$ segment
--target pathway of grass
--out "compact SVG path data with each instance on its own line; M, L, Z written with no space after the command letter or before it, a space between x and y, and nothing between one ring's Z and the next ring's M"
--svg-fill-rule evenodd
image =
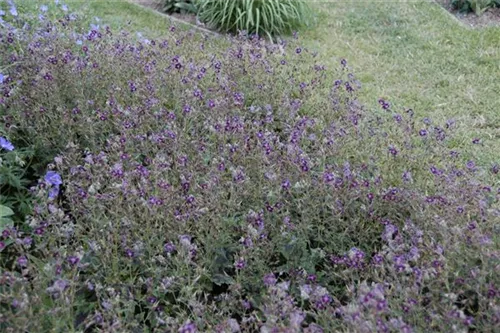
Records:
M318 2L312 3L319 16L318 25L302 34L304 46L318 51L327 65L338 66L339 58L346 58L363 85L361 99L373 107L381 96L398 105L413 108L418 117L429 117L438 121L453 118L462 125L459 146L467 146L473 137L482 137L485 147L474 154L485 163L500 157L500 27L495 27L473 30L462 25L438 5L432 2L405 3L375 2ZM108 1L100 0L68 0L70 7L83 11L91 17L97 16L114 27L156 35L164 33L170 24L169 19L149 9L142 8L125 0ZM27 0L31 5L42 0Z

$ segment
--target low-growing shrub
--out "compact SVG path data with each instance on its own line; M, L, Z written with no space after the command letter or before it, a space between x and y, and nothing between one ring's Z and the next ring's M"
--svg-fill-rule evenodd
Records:
M198 15L200 20L211 26L223 31L235 33L239 31L245 31L249 34L255 34L271 38L276 35L281 35L289 33L309 23L310 19L310 10L306 2L302 0L243 0L239 1L223 0L200 0Z
M461 12L473 12L477 15L481 15L483 12L492 7L500 7L500 0L452 0L451 3L453 7Z
M104 26L82 27L74 15L61 14L60 19L27 26L6 14L7 23L0 31L0 67L6 78L1 85L0 113L5 136L46 152L53 160L31 193L36 197L31 215L3 231L1 240L0 329L24 332L77 331L134 332L140 331L213 332L456 331L496 331L500 324L498 261L498 166L487 167L449 147L454 130L453 120L440 125L381 99L378 107L365 107L356 99L359 83L343 59L338 68L325 68L316 54L290 41L272 45L260 39L214 38L172 28L162 40L137 39ZM480 139L470 144L481 150Z
M157 7L162 11L166 13L197 13L197 2L194 0L157 0Z

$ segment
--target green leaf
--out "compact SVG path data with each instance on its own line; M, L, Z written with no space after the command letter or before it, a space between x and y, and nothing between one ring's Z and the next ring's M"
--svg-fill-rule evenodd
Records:
M7 176L7 184L8 184L18 189L22 188L21 182L19 178L15 175L11 173L10 172Z
M211 279L212 282L218 286L225 284L231 285L234 284L234 279L227 275L219 274L214 274Z
M14 213L12 209L6 206L2 205L0 205L0 217L6 217L14 215Z
M7 228L13 227L13 222L10 218L6 218L2 217L1 219L0 217L0 230L3 230Z
M196 7L194 4L182 2L180 3L176 3L175 7L186 12L192 13L196 13Z

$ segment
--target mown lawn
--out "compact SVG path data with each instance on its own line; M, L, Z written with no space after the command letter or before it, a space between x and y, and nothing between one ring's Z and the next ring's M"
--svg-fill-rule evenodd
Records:
M480 136L487 146L483 151L486 156L500 147L500 99L497 94L500 89L500 27L474 30L463 26L437 4L428 2L410 3L364 3L354 4L349 2L316 5L321 9L319 23L315 29L304 34L304 41L312 48L320 49L323 56L335 61L339 57L347 58L364 86L361 96L372 105L382 96L399 105L413 108L417 115L438 120L454 118L462 125L464 143L469 144L471 137Z

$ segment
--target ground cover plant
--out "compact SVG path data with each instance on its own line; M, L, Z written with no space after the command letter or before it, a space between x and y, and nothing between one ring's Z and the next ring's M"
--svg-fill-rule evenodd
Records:
M30 190L35 207L30 215L3 230L1 239L0 326L5 331L227 332L434 331L495 331L499 328L498 282L498 164L483 165L456 148L456 123L417 117L414 111L380 98L377 105L363 105L357 97L361 86L344 59L333 67L322 64L321 57L294 40L273 44L257 39L227 39L223 50L220 41L171 26L163 38L148 39L109 28L103 23L82 21L61 3L27 15L11 6L6 6L0 38L2 162L23 149L34 151L36 159L51 161L39 174L39 180ZM469 151L482 149L481 138L468 141Z
M481 15L486 9L493 7L500 7L500 1L496 0L454 0L450 2L454 8L462 12L473 12L477 15Z
M496 74L500 69L500 27L470 29L458 23L438 4L431 2L348 2L309 2L314 13L318 13L317 23L299 33L304 48L318 51L326 66L333 67L343 58L347 59L358 75L359 80L363 82L363 89L358 93L359 101L372 106L380 97L390 97L395 104L411 106L417 117L428 117L441 123L451 118L456 121L458 131L453 147L466 151L465 158L475 158L482 166L499 161L492 152L500 150L500 115L497 111L500 107L500 99L495 98L495 92L500 90L500 82ZM110 2L91 0L86 2L69 0L70 8L89 14L84 19L98 17L115 29L124 29L160 38L171 24L169 18L125 0ZM19 1L19 7L37 11L36 1ZM482 138L482 149L470 149L469 143L476 137ZM227 47L224 40L212 41L222 48ZM181 24L177 29L186 29Z

